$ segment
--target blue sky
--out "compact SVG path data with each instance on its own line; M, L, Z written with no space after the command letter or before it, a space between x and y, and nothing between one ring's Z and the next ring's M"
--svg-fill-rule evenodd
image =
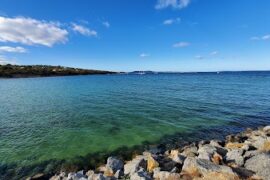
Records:
M37 64L59 65L84 68L120 71L146 70L165 71L209 71L232 70L270 70L270 0L113 0L48 0L44 1L30 0L0 0L0 63Z

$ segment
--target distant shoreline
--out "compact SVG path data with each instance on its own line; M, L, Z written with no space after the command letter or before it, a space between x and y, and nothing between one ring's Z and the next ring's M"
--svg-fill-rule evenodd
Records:
M47 77L54 77L67 76L88 75L99 75L112 74L116 74L117 72L106 71L100 70L94 70L75 68L59 66L36 65L12 65L8 64L6 65L0 65L0 78L9 78L26 78Z

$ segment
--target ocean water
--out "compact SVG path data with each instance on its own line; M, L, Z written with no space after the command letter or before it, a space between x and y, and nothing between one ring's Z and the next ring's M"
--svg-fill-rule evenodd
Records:
M63 169L63 164L68 163L71 167L84 162L81 168L86 167L91 163L91 159L102 159L102 155L111 153L123 148L127 150L146 144L156 144L167 138L171 140L175 137L181 137L183 141L204 138L215 138L228 133L240 131L244 128L270 124L270 72L237 72L231 73L157 74L153 75L103 75L37 78L15 79L0 79L0 178L15 177L20 177L39 172L52 172L56 166Z

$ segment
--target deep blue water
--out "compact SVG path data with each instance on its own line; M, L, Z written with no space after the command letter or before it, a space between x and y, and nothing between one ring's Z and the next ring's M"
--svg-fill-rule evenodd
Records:
M180 133L185 134L192 133L191 139L196 139L203 136L208 137L233 132L248 127L270 124L270 72L244 72L240 73L167 74L145 75L106 75L59 77L14 79L0 79L0 173L7 174L9 169L23 168L38 164L46 166L52 161L69 160L76 163L74 159L79 156L84 157L92 153L110 152L122 147L131 147L141 144L146 141L156 143L163 137ZM217 130L213 135L206 129L213 129ZM197 134L199 130L203 131Z

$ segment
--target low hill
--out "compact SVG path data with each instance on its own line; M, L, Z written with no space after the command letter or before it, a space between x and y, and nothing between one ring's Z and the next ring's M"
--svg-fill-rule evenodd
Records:
M5 78L10 78L31 77L40 77L61 76L82 75L87 75L106 74L114 74L115 72L97 70L93 70L74 68L58 66L37 65L12 65L8 64L6 65L0 65L0 77Z

